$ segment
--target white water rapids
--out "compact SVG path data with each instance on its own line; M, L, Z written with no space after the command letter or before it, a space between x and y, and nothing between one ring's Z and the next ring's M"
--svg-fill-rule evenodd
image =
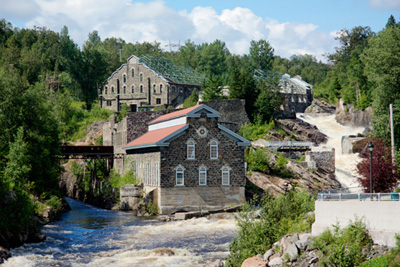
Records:
M336 169L335 173L338 180L344 188L350 188L352 192L360 191L359 184L356 177L356 166L360 159L356 154L342 154L341 142L342 136L351 135L356 135L363 132L364 128L360 127L346 126L339 124L335 119L335 115L320 114L297 114L297 117L304 121L316 126L319 130L321 132L328 136L328 140L326 144L320 145L329 148L335 148L335 165Z

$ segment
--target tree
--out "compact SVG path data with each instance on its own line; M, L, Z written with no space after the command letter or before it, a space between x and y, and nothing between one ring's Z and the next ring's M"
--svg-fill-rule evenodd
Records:
M397 26L396 25L396 22L394 17L392 16L394 15L391 15L388 20L386 26L386 28L393 27Z
M222 90L221 81L219 77L217 76L213 76L203 84L202 88L204 88L203 99L203 101L212 101L216 100L221 99Z
M250 46L250 57L251 63L253 68L260 69L264 71L271 70L274 58L274 50L268 41L261 39L257 41L252 40Z
M279 79L280 75L270 75L266 81L262 80L258 82L258 91L260 92L257 98L255 103L253 119L259 123L270 122L274 115L279 109L282 103L282 99L279 92L280 88L279 83Z
M400 175L397 166L393 165L391 155L390 148L384 145L384 140L377 138L371 140L374 146L374 149L372 155L372 167L373 187L373 191L378 193L381 192L391 192L394 187L396 182L399 181ZM360 176L359 176L358 180L364 189L365 187L365 192L370 192L370 153L367 149L362 153L360 155L362 160L357 166L357 170Z
M186 99L185 99L183 104L183 108L186 108L194 106L198 103L199 98L197 90L193 90L192 94Z
M369 81L372 85L373 111L373 131L375 135L382 138L386 138L390 137L388 124L389 120L389 104L395 104L399 102L400 96L400 28L396 27L391 27L379 32L377 36L372 38L369 42L369 46L365 51L361 59L365 66L365 73ZM395 123L396 136L400 136L400 122ZM395 139L397 148L400 144L400 139Z

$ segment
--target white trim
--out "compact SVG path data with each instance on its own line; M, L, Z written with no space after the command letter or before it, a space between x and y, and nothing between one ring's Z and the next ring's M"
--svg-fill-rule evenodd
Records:
M199 169L199 185L202 186L207 185L207 168L204 166L200 166ZM202 184L202 180L204 180L203 182ZM204 177L201 176L204 175Z
M166 128L179 125L186 124L187 120L186 117L179 117L172 120L164 121L163 121L159 123L149 125L148 127L148 131L151 131Z
M195 159L196 144L194 140L190 139L187 142L187 159L193 160L194 159ZM189 149L192 148L192 153L189 153Z
M221 184L224 185L230 185L230 171L231 169L229 167L225 166L224 165L221 169L221 181L222 179ZM227 176L228 182L226 183L224 183L224 173L228 175Z
M219 144L217 140L211 140L210 143L210 159L218 159L218 148ZM216 155L213 158L213 149L214 147L216 151L215 150L216 154L215 152Z
M184 186L184 173L185 169L182 165L178 165L175 169L176 175L176 186ZM179 179L183 180L180 182L182 183L178 183L178 179L178 174L182 174L182 177L180 178ZM180 169L182 170L177 170Z

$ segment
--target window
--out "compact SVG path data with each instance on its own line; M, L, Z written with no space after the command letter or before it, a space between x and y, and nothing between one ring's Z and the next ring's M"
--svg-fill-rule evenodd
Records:
M108 106L112 106L112 101L108 100L106 102L107 107Z
M143 93L143 85L140 85L140 93Z
M210 158L213 159L218 159L218 142L214 140L212 142L211 140L210 147Z
M131 92L134 93L135 87L133 84L132 87Z
M114 87L112 85L111 89L111 93L114 94Z
M106 95L108 91L108 87L106 85L105 89L105 93Z
M135 72L133 68L131 70L131 75L133 79Z
M156 100L156 104L161 104L161 98L157 98Z
M154 83L153 88L153 92L156 93L156 85Z
M162 93L162 84L160 84L160 93Z
M123 86L123 94L126 94L126 86Z
M180 185L180 186L184 185L184 168L182 166L178 166L176 169L176 185Z
M195 159L195 142L191 140L187 142L187 159Z
M123 82L126 83L126 74L123 74Z
M207 185L207 171L206 167L203 166L199 168L199 185Z
M144 74L140 73L140 82L143 82L143 75Z
M230 183L230 169L227 167L223 167L222 170L222 185L229 185Z

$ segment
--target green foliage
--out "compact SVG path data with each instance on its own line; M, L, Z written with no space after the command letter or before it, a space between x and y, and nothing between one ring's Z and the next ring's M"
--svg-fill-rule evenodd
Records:
M248 170L251 171L255 171L266 172L270 169L269 164L269 158L267 153L261 149L257 148L255 149L251 148L247 148L245 154L245 160L248 164Z
M53 208L54 211L57 212L61 209L62 205L62 199L59 197L54 195L50 197L51 198L47 200L46 199L45 204Z
M271 69L274 56L274 50L268 41L261 39L257 41L252 40L250 44L250 50L249 48L250 57L250 61L254 69L260 69L264 71L269 70Z
M183 104L183 108L188 108L194 106L198 103L199 98L197 90L194 90L191 95L192 96L190 96L186 99L185 99Z
M349 225L342 229L337 225L333 225L333 231L327 230L314 239L314 246L323 252L324 256L321 260L322 266L358 266L365 260L366 254L372 246L372 240L369 235L364 222L361 219L357 218L349 224Z
M361 267L399 267L400 265L400 237L397 233L395 236L396 240L396 247L392 249L386 254L376 258L370 260L361 264Z
M140 179L134 175L133 171L131 170L127 171L124 176L122 176L113 169L112 168L109 178L109 182L113 189L114 188L119 188L125 185L126 184L138 184L140 183Z
M120 110L117 115L117 119L118 121L122 121L125 116L126 118L127 113L129 112L129 108L127 104L125 103L123 103ZM99 110L101 110L100 107Z
M284 168L287 164L289 161L283 154L279 154L278 157L276 165L280 168Z
M263 197L260 206L261 211L259 219L255 213L256 202L251 202L245 205L242 210L236 218L239 229L237 234L230 245L230 253L226 262L227 266L241 266L242 262L247 258L258 254L262 254L272 246L272 244L285 235L299 229L310 231L313 218L309 219L305 218L304 214L314 210L314 198L308 193L302 190L298 191L293 190L274 199L269 193ZM308 220L306 223L300 223L304 220Z
M267 134L272 130L275 128L275 123L273 120L268 123L260 124L253 124L251 123L242 125L238 133L245 138L252 141L260 139L264 139L266 134Z
M146 211L151 215L158 215L159 213L158 207L155 203L151 202L148 202L146 206Z

